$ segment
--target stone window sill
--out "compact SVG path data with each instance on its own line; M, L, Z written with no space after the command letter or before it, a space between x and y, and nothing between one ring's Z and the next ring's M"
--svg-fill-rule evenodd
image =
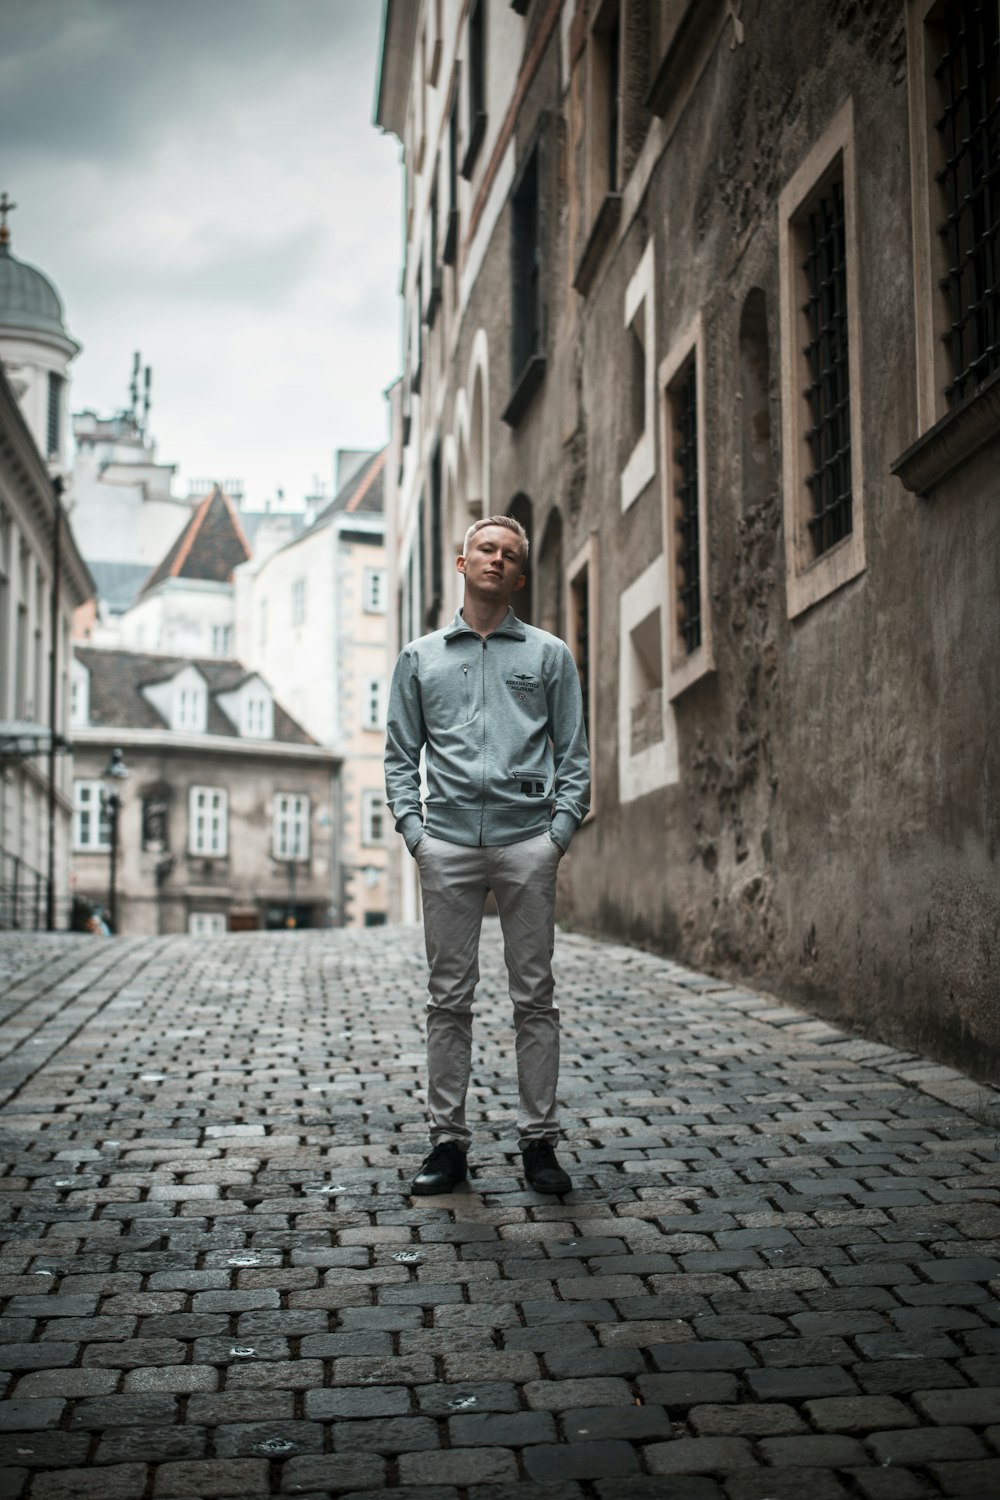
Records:
M991 441L995 442L1000 432L1000 371L996 371L983 382L973 394L947 413L902 454L891 466L891 471L912 494L926 496Z
M609 193L605 197L598 211L576 268L573 284L577 291L586 296L592 286L601 261L619 223L622 209L622 196L616 193Z
M466 180L470 180L485 134L487 118L485 111L481 111L476 114L471 126L468 144L461 166L461 175Z
M513 428L517 426L530 404L544 377L546 366L546 357L541 354L533 354L523 368L507 405L502 414L502 420Z

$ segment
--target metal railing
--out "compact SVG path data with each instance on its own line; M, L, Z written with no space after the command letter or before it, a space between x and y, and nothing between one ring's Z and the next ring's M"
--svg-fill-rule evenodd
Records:
M0 849L0 930L46 930L49 883L47 877L29 865L20 857ZM57 925L65 925L68 910L67 903L63 901L63 911L57 914Z

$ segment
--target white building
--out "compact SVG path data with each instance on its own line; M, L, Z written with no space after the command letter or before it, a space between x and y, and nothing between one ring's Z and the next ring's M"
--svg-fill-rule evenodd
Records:
M155 444L148 435L149 371L147 366L144 405L140 416L137 380L133 379L131 408L104 419L88 409L73 416L74 443L72 520L82 549L94 576L105 613L118 614L132 603L150 570L160 561L191 517L194 499L175 496L172 486L177 465L157 461Z
M275 685L289 711L318 741L333 748L342 764L337 822L334 921L346 925L373 925L387 919L386 820L382 764L384 752L387 600L382 493L385 452L338 454L338 494L302 534L267 557L257 558L237 570L235 655Z
M180 535L148 574L136 599L116 622L113 641L95 633L96 644L117 644L129 650L186 656L227 658L232 655L234 614L233 570L250 558L251 550L232 500L217 485L200 502Z

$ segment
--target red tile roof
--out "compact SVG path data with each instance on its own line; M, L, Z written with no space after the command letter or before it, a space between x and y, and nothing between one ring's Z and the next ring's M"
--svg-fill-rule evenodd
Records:
M236 509L229 497L217 485L203 498L186 526L159 564L152 571L143 586L143 594L170 578L186 578L220 582L230 582L234 568L252 557L252 550L244 532Z

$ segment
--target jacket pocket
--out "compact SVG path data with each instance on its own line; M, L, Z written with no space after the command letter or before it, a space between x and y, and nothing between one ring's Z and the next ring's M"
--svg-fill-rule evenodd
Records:
M510 774L515 794L519 797L532 798L540 800L544 799L546 792L546 779L537 768L533 770L512 770Z

